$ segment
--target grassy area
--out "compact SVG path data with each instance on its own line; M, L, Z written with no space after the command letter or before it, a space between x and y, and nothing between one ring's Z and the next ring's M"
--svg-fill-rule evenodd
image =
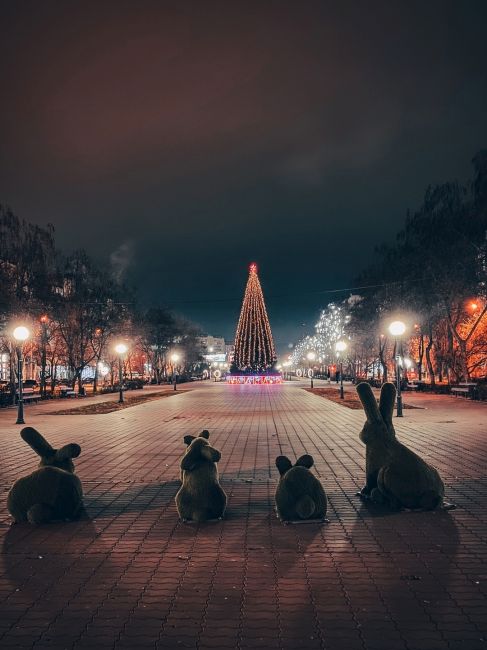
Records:
M330 387L322 387L318 388L305 388L305 390L321 397L325 398L354 410L359 410L363 408L356 392L355 388L346 390L344 392L344 399L340 399L340 393L338 389ZM421 408L407 404L403 403L403 409L410 409Z
M99 402L82 406L61 410L51 413L51 415L76 415L99 414L104 414L138 405L145 402L176 395L188 391L186 390L169 391L161 393L155 393L132 396L124 395L124 402L120 403L114 400L103 402Z

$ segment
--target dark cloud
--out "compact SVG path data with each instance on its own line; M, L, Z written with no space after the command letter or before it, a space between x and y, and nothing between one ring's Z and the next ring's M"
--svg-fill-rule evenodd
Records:
M55 223L60 242L68 249L84 245L103 260L115 256L115 267L140 286L144 300L168 302L199 321L212 332L232 336L249 260L258 260L272 323L281 347L300 334L300 322L314 323L316 311L330 296L311 292L350 285L352 278L369 259L375 243L394 236L408 207L416 206L429 182L468 177L470 157L487 142L486 3L473 1L387 2L135 2L46 2L3 3L0 10L0 69L3 99L0 108L0 198L30 221Z

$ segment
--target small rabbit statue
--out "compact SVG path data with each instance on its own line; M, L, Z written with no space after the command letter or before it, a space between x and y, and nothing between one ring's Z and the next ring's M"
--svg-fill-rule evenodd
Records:
M276 508L279 518L284 522L304 520L325 520L327 508L327 499L326 494L319 480L311 473L310 469L314 463L313 457L307 454L299 457L294 466L286 456L278 456L275 460L280 476L275 495Z
M175 497L176 505L180 517L183 521L200 522L215 519L221 519L225 512L227 497L219 482L217 464L222 456L219 451L210 446L208 441L210 433L205 430L197 437L185 436L184 440L187 448L180 465L182 485Z
M7 497L7 508L16 523L28 521L32 524L41 524L59 520L70 520L75 519L79 516L82 509L83 501L82 485L79 479L74 473L74 465L71 459L79 456L81 452L80 446L76 444L68 444L57 450L52 447L37 430L31 427L24 427L20 433L21 437L40 457L39 469L24 477L17 480L12 487Z
M379 406L370 385L363 381L356 388L367 418L366 422L360 434L360 439L366 446L366 484L359 494L364 498L369 498L375 502L384 504L394 509L413 509L432 510L443 505L444 493L444 485L437 470L408 448L397 440L392 420L396 391L395 385L389 382L382 385Z

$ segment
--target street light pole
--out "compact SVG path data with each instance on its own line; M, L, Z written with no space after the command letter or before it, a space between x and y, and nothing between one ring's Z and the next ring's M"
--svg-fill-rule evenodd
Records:
M177 389L177 378L176 363L179 359L179 354L175 353L171 355L171 359L173 371L173 386L175 392Z
M115 350L119 356L119 396L118 403L124 403L123 384L123 375L122 356L127 352L128 348L124 343L120 343L115 346Z
M208 365L208 378L211 382L211 363L212 363L210 359L207 359ZM214 351L214 348L209 346L208 351L209 352L211 356L212 355Z
M25 424L24 420L23 401L23 362L22 345L17 345L18 371L18 413L17 417L16 424Z
M401 340L398 336L396 343L396 370L397 392L397 417L402 417L403 415L401 387L400 355Z
M396 339L396 353L395 357L397 393L397 408L396 417L403 417L403 410L401 390L400 358L401 346L401 337L404 333L406 329L405 324L401 321L393 321L389 327L389 331Z
M122 357L120 354L119 359L119 398L118 402L121 403L125 402L124 401L123 388L123 376L122 361Z
M16 349L18 365L17 367L18 377L18 407L16 424L25 424L24 420L23 401L23 343L29 338L30 334L29 330L23 326L18 326L13 332L13 336L17 343Z
M308 372L310 379L310 388L312 389L314 388L313 377L313 370L311 367L311 362L315 360L316 356L316 354L312 351L311 351L307 353L308 365Z
M343 399L344 399L344 395L343 378L343 360L341 356L340 358L340 398Z
M49 320L47 315L43 315L40 319L41 325L41 371L40 375L41 383L40 391L42 399L45 399L47 394L46 378L47 352L47 343L48 337L47 328L48 320Z
M338 357L340 361L340 398L344 400L343 372L343 358L342 353L346 350L347 346L346 341L337 341L335 345L335 349Z

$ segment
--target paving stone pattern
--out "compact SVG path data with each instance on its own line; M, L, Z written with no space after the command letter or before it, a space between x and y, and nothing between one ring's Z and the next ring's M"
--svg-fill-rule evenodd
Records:
M436 422L412 410L396 427L399 437L440 469L447 486L448 498L459 506L455 511L428 513L392 513L362 504L355 494L364 482L364 448L358 438L364 415L310 394L298 386L229 386L207 382L191 391L110 414L93 416L57 416L28 410L29 423L39 428L53 444L79 441L83 450L76 466L85 488L88 517L78 522L37 527L10 524L5 507L6 492L15 479L35 468L35 456L18 436L19 427L12 425L12 411L0 415L1 480L0 489L0 648L9 648L223 648L387 650L487 649L487 561L485 500L487 493L487 429L485 419L466 428L447 413ZM179 523L174 502L185 433L197 433L205 427L211 431L211 443L223 452L219 468L228 498L228 515L223 521L196 526ZM329 524L281 525L274 514L273 497L278 475L273 462L279 453L295 458L305 452L312 454L329 498Z

